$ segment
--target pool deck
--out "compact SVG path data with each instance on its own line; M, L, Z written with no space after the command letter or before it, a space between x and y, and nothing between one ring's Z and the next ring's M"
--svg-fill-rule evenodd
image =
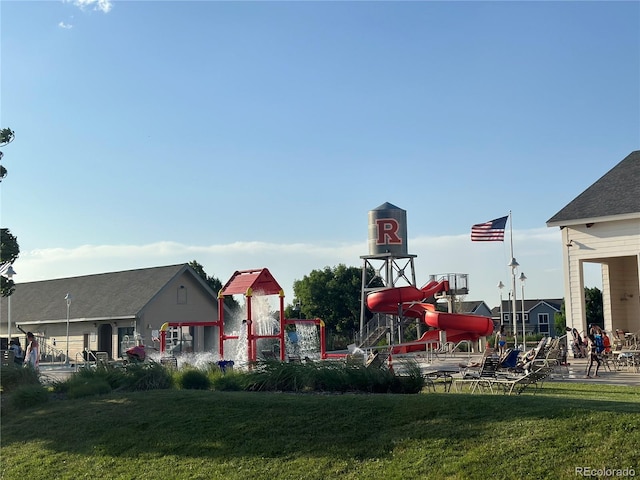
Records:
M598 377L594 377L593 368L591 378L586 378L587 359L577 359L569 358L567 366L558 366L548 381L617 385L640 386L640 372L626 367L616 370L613 362L609 362L611 370L602 365L599 370ZM427 372L441 371L460 372L460 364L466 364L469 360L481 362L481 354L475 354L457 354L452 356L442 356L435 358L418 355L393 357L393 361L400 364L404 361L416 360L422 371ZM453 374L454 379L462 374Z

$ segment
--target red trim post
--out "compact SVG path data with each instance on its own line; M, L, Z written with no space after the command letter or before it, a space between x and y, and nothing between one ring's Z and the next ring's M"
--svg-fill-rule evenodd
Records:
M250 286L245 293L247 309L247 340L248 358L249 362L256 362L254 347L254 339L252 323L252 310L251 305L252 293L252 289Z
M220 360L224 360L224 296L221 289L218 293L218 307L219 341L219 352Z
M280 343L280 361L285 361L285 352L286 348L285 341L285 325L284 302L284 297L285 295L283 290L281 289L279 293L280 301L280 331L278 336Z

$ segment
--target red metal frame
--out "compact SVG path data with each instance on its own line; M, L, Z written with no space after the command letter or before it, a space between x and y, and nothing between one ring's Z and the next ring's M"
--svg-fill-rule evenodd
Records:
M225 316L224 311L224 301L225 295L243 294L245 297L247 316L246 322L248 346L248 362L255 362L257 358L257 340L263 338L273 338L278 339L280 346L280 360L284 362L286 353L285 340L285 325L306 324L310 323L319 325L320 331L320 350L321 359L340 357L345 355L327 355L326 350L325 322L319 318L309 319L285 319L284 314L284 292L267 268L250 270L236 271L218 294L218 322L168 322L162 325L160 332L160 350L163 354L166 350L166 329L170 327L193 326L217 326L219 333L219 350L220 360L224 359L224 341L238 339L239 335L228 335L224 333ZM280 332L275 335L258 335L254 333L252 314L252 299L254 291L266 295L279 294L279 314Z

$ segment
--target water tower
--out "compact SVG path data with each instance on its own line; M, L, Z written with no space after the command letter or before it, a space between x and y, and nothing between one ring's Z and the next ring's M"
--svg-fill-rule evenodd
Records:
M414 263L416 255L408 254L407 237L407 224L406 211L390 203L386 202L368 213L368 238L369 254L361 257L363 261L361 297L360 330L360 337L361 345L366 341L365 326L366 298L368 293L382 288L371 284L375 278L381 280L384 288L411 285L416 286ZM373 270L375 274L374 279L367 279L367 270Z

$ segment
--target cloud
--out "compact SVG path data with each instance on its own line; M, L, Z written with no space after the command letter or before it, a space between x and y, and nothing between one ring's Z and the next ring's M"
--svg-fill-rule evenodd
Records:
M109 13L113 6L112 2L109 0L65 0L66 3L71 3L76 6L83 10L87 8L92 8L93 10L100 11L104 13Z
M287 301L293 300L293 283L313 271L342 264L360 267L364 264L361 257L369 255L367 242L364 238L362 242L309 244L299 243L236 242L227 244L193 245L165 241L142 245L83 245L72 248L44 248L22 251L14 266L17 273L15 281L20 283L184 263L195 260L203 266L208 275L216 277L224 284L237 270L268 268L285 292ZM507 287L504 291L505 298L512 285L511 271L508 265L511 255L509 242L471 242L467 234L454 236L415 237L408 240L408 251L414 258L415 281L420 286L428 282L429 276L453 273L468 274L470 292L466 300L484 300L490 307L497 306L499 297L498 282L502 281ZM514 233L514 254L521 266L518 273L525 272L528 279L526 286L526 298L564 298L563 284L562 243L560 232L553 229L533 229ZM600 271L589 273L585 271L585 280L588 286L598 286ZM517 292L519 298L521 286L518 281Z
M268 268L288 295L292 295L292 285L294 280L302 278L313 270L344 263L350 265L359 265L359 256L366 247L366 243L355 245L340 245L280 244L261 242L237 242L228 244L196 246L172 242L158 242L144 245L84 245L73 248L44 248L21 252L19 259L15 262L15 268L20 274L16 281L27 282L86 275L100 273L190 262L194 260L203 265L207 274L226 282L236 270Z
M66 24L66 23L62 21L60 22L59 22L58 26L63 29L72 29L73 27L74 26L70 24Z

